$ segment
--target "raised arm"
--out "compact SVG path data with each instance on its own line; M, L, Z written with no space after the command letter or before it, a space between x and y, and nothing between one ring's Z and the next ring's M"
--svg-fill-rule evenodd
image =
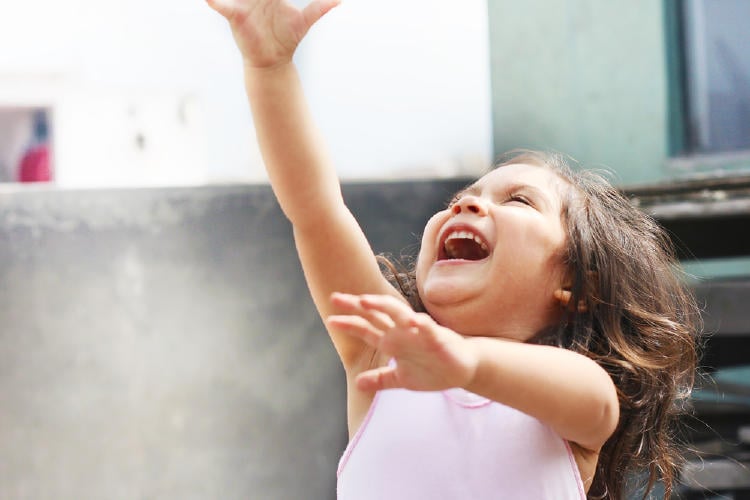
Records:
M295 241L311 294L321 315L325 317L336 311L328 299L332 292L397 294L381 274L372 250L358 224L344 203L338 178L311 117L292 57L299 43L313 24L337 4L339 0L315 0L301 10L282 0L207 0L209 4L229 21L235 40L242 55L246 87L260 148L273 190L285 214L293 225ZM359 340L331 332L332 339L344 365L348 367L368 347Z

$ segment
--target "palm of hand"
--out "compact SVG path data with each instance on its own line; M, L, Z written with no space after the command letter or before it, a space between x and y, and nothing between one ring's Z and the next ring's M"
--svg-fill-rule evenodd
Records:
M455 332L437 324L428 315L414 312L405 304L390 296L358 296L335 294L333 300L337 306L347 310L349 314L329 317L327 321L328 325L357 337L395 361L390 365L362 372L357 379L358 387L363 390L377 390L391 388L403 388L422 391L431 391L464 386L469 383L476 369L477 359L472 344Z
M324 14L338 3L337 0L315 0L302 9L298 9L286 0L207 0L207 3L229 21L233 35L246 63L258 68L270 67L290 61L296 48L312 25Z
M395 385L406 389L427 391L440 390L463 385L468 381L463 381L464 363L461 347L463 340L454 332L445 329L434 323L432 319L425 315L415 315L410 326L396 326L382 339L380 349L395 359L394 379Z

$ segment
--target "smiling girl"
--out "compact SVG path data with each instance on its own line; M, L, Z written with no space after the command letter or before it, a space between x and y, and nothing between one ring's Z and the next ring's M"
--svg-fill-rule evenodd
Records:
M338 468L339 499L573 499L624 496L624 478L645 473L649 489L660 479L670 490L678 465L672 429L681 404L690 393L696 361L696 307L677 275L667 239L656 225L597 175L569 170L558 156L527 152L516 154L461 192L426 224L412 283L400 282L412 302L382 274L377 258L342 198L339 182L311 120L291 56L313 23L337 4L336 0L317 0L300 10L282 0L207 0L229 23L243 58L246 88L263 157L275 193L291 225L309 289L346 371L349 444Z

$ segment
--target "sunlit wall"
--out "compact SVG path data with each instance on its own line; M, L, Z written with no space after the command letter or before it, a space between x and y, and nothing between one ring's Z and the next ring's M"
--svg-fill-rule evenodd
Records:
M225 21L200 0L130 0L73 0L69 2L34 1L0 3L0 110L0 127L16 137L0 156L4 171L12 172L28 137L28 120L14 120L10 115L39 106L50 111L56 183L63 186L161 185L265 179L242 86L241 63ZM299 51L298 60L316 117L330 145L332 156L343 177L421 176L478 170L490 160L491 144L487 18L485 1L465 1L459 9L449 0L405 2L348 0L315 27Z

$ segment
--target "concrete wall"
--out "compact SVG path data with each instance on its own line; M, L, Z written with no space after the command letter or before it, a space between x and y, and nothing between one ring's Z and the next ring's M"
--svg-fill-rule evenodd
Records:
M667 102L667 72L663 2L652 0L622 0L602 2L598 0L533 0L522 2L507 0L488 1L489 12L494 144L496 154L512 148L527 147L564 152L591 167L607 167L616 171L622 184L651 182L664 177L668 149Z
M178 498L183 499L334 498L336 463L347 441L343 373L307 292L291 239L291 230L266 186L90 191L27 190L2 192L0 200L0 499L84 498L91 499ZM425 220L462 182L346 186L345 193L377 250L397 253L415 247Z

